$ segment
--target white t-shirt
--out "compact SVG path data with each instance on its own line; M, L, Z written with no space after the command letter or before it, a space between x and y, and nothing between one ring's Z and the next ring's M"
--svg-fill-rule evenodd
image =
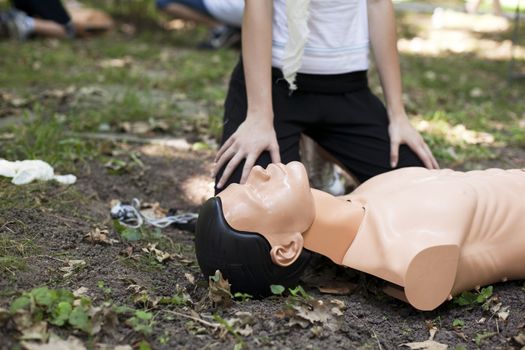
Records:
M309 11L308 27L310 31L303 55L300 73L315 74L339 74L367 70L368 66L369 39L367 11L367 0L311 0ZM286 43L288 39L288 33L286 11L286 0L274 0L273 29L272 66L279 68L283 66L282 59Z
M212 16L221 21L232 26L241 27L244 8L244 0L204 0L204 4Z

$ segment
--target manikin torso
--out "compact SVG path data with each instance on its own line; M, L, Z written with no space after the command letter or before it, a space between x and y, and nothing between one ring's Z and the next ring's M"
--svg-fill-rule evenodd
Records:
M340 239L338 244L332 245L331 254L322 251L317 244L310 244L309 236L321 237L318 233L305 232L305 247L328 256L337 263L377 276L403 288L403 295L393 295L405 299L417 308L427 310L435 308L449 296L479 286L504 280L525 278L525 171L492 169L484 171L460 172L449 170L432 171L422 168L406 168L378 176L366 182L351 194L337 198L363 207L362 220L357 230L348 229L349 239ZM342 215L332 217L334 225L350 221ZM315 224L310 230L317 230Z

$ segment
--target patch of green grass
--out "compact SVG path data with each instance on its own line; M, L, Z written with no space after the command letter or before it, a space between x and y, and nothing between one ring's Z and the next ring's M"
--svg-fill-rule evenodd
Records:
M29 119L29 114L26 114L27 122L15 127L11 127L10 130L14 135L14 139L4 143L0 142L0 157L11 160L40 159L49 163L59 171L71 171L75 170L77 162L84 161L96 155L94 144L78 138L67 136L63 122L56 115L52 116L47 116L38 112L33 118Z
M20 238L14 239L5 232L9 229L10 221L0 225L0 252L0 276L7 278L11 278L15 277L17 271L25 270L27 266L26 258L35 254L39 251L33 240L26 238Z
M62 216L67 216L80 218L88 222L96 220L98 218L86 217L82 211L81 206L87 204L89 200L85 193L81 193L79 190L72 186L68 187L51 182L34 182L26 185L20 186L13 185L8 178L0 178L0 193L3 200L0 201L0 210L7 212L3 219L8 220L7 210L34 209L39 209L44 205L49 213L55 212ZM18 226L24 224L20 221L16 221Z
M136 258L130 258L119 256L119 261L122 265L126 266L135 270L146 272L154 272L165 269L165 266L157 261L153 255L146 254L142 254Z
M5 131L15 133L15 140L0 143L0 157L21 159L25 157L40 157L65 167L73 168L78 161L96 156L99 150L87 141L68 136L69 132L97 131L101 128L118 133L122 122L160 120L169 124L168 134L186 137L190 133L202 138L209 136L219 139L222 129L222 109L230 73L237 61L238 52L233 50L205 52L192 49L196 42L206 35L204 27L170 32L163 31L157 26L139 30L136 36L129 37L116 33L88 40L66 41L34 40L24 43L0 42L0 60L3 68L0 72L0 90L30 100L26 105L14 108L17 112L33 118L33 122L26 121L21 127L0 128L0 134ZM422 132L432 149L445 166L455 165L492 158L497 148L506 146L525 147L525 129L519 124L525 110L524 87L523 83L508 84L506 80L508 61L486 59L477 54L443 54L435 57L402 53L401 58L407 110L411 116L447 126L439 133ZM92 4L106 9L133 22L134 16L139 13L153 21L158 21L159 17L151 2L139 1L118 7L115 3L93 0ZM446 132L460 124L470 131L488 133L494 137L494 144L473 144L451 141ZM400 37L412 38L421 32L429 21L428 15L405 13L399 16ZM64 90L72 86L76 92L64 98L41 97L45 91ZM380 91L376 72L371 71L371 84L374 91ZM505 40L511 31L499 34L491 40ZM92 94L80 93L82 89L94 89L99 91ZM10 106L0 100L0 109Z

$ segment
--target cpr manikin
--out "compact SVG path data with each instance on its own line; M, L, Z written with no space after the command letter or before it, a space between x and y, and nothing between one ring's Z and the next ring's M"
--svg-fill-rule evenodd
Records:
M492 169L483 171L459 172L448 170L428 170L424 168L404 168L377 176L365 182L349 195L338 197L310 188L305 170L301 163L293 162L287 165L271 164L265 169L254 166L245 185L233 184L203 205L197 226L196 249L198 261L205 275L220 269L235 289L258 295L268 294L270 284L291 285L296 282L309 260L310 252L322 254L336 263L374 275L391 283L390 294L407 301L418 310L433 310L452 295L480 286L504 280L525 278L525 171Z

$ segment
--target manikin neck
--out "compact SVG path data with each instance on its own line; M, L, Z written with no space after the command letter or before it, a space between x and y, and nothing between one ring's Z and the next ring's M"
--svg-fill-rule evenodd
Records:
M325 256L329 258L336 263L341 265L344 257L353 241L358 231L364 216L364 210L360 203L353 203L347 200L346 197L336 197L327 193L318 190L312 189L316 211L314 221L310 228L303 233L304 245L305 248Z

